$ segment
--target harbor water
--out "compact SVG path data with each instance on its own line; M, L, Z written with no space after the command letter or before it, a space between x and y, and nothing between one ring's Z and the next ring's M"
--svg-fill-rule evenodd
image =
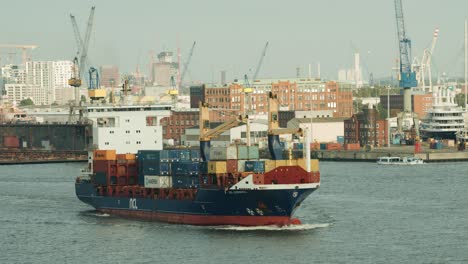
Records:
M468 163L436 163L417 166L380 166L374 163L321 162L322 185L320 189L303 202L295 215L303 221L302 225L287 227L202 227L130 220L97 213L76 198L74 191L74 178L85 164L74 163L0 166L0 263L468 263Z

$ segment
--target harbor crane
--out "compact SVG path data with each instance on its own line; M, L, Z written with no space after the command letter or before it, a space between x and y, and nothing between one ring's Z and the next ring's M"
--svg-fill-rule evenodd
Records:
M411 40L406 36L406 32L403 13L402 0L394 0L396 17L399 48L400 65L399 66L399 87L403 88L404 100L404 111L399 114L397 119L398 125L398 132L407 140L407 144L419 139L419 121L417 115L412 111L411 102L411 87L417 87L416 73L412 70L411 55Z
M257 78L261 67L263 63L263 60L266 54L267 49L269 44L269 42L267 41L263 50L259 61L253 76L252 81L255 81Z
M70 14L70 18L72 23L73 28L77 45L77 58L79 55L79 74L74 77L80 79L82 75L83 77L86 66L87 57L90 38L93 25L95 7L93 6L91 9L88 21L84 41L82 38L74 15ZM69 79L69 84L75 88L75 104L78 105L80 100L79 95L79 87L82 85L81 80L78 82L76 81L71 84Z
M196 43L195 41L194 41L189 53L188 57L184 65L184 68L181 75L179 82L179 87L181 87L184 79L184 77L186 73L191 60Z

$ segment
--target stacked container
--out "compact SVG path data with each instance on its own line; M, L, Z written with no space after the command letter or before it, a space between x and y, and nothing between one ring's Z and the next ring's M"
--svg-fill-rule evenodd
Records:
M95 150L93 154L93 168L94 174L92 180L94 184L99 185L117 185L117 172L116 151L114 150Z

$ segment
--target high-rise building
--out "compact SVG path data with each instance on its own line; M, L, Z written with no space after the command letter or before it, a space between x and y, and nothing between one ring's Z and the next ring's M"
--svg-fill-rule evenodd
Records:
M120 79L119 69L118 66L112 65L105 65L100 67L100 72L99 70L100 78L100 85L106 87L115 87L119 86L121 82Z
M48 105L52 104L55 100L55 88L54 84L55 80L54 73L54 62L50 61L28 61L26 64L26 84L32 85L31 98L36 105Z
M178 64L173 61L172 57L174 53L165 51L158 54L158 62L152 64L152 79L154 80L154 84L160 86L171 86L171 77L177 78L178 68Z

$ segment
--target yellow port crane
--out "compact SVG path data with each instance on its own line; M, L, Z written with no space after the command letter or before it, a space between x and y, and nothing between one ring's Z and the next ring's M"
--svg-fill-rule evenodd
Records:
M73 61L72 71L72 75L68 82L69 85L76 88L81 86L82 82L80 78L80 69L78 59L76 56Z

